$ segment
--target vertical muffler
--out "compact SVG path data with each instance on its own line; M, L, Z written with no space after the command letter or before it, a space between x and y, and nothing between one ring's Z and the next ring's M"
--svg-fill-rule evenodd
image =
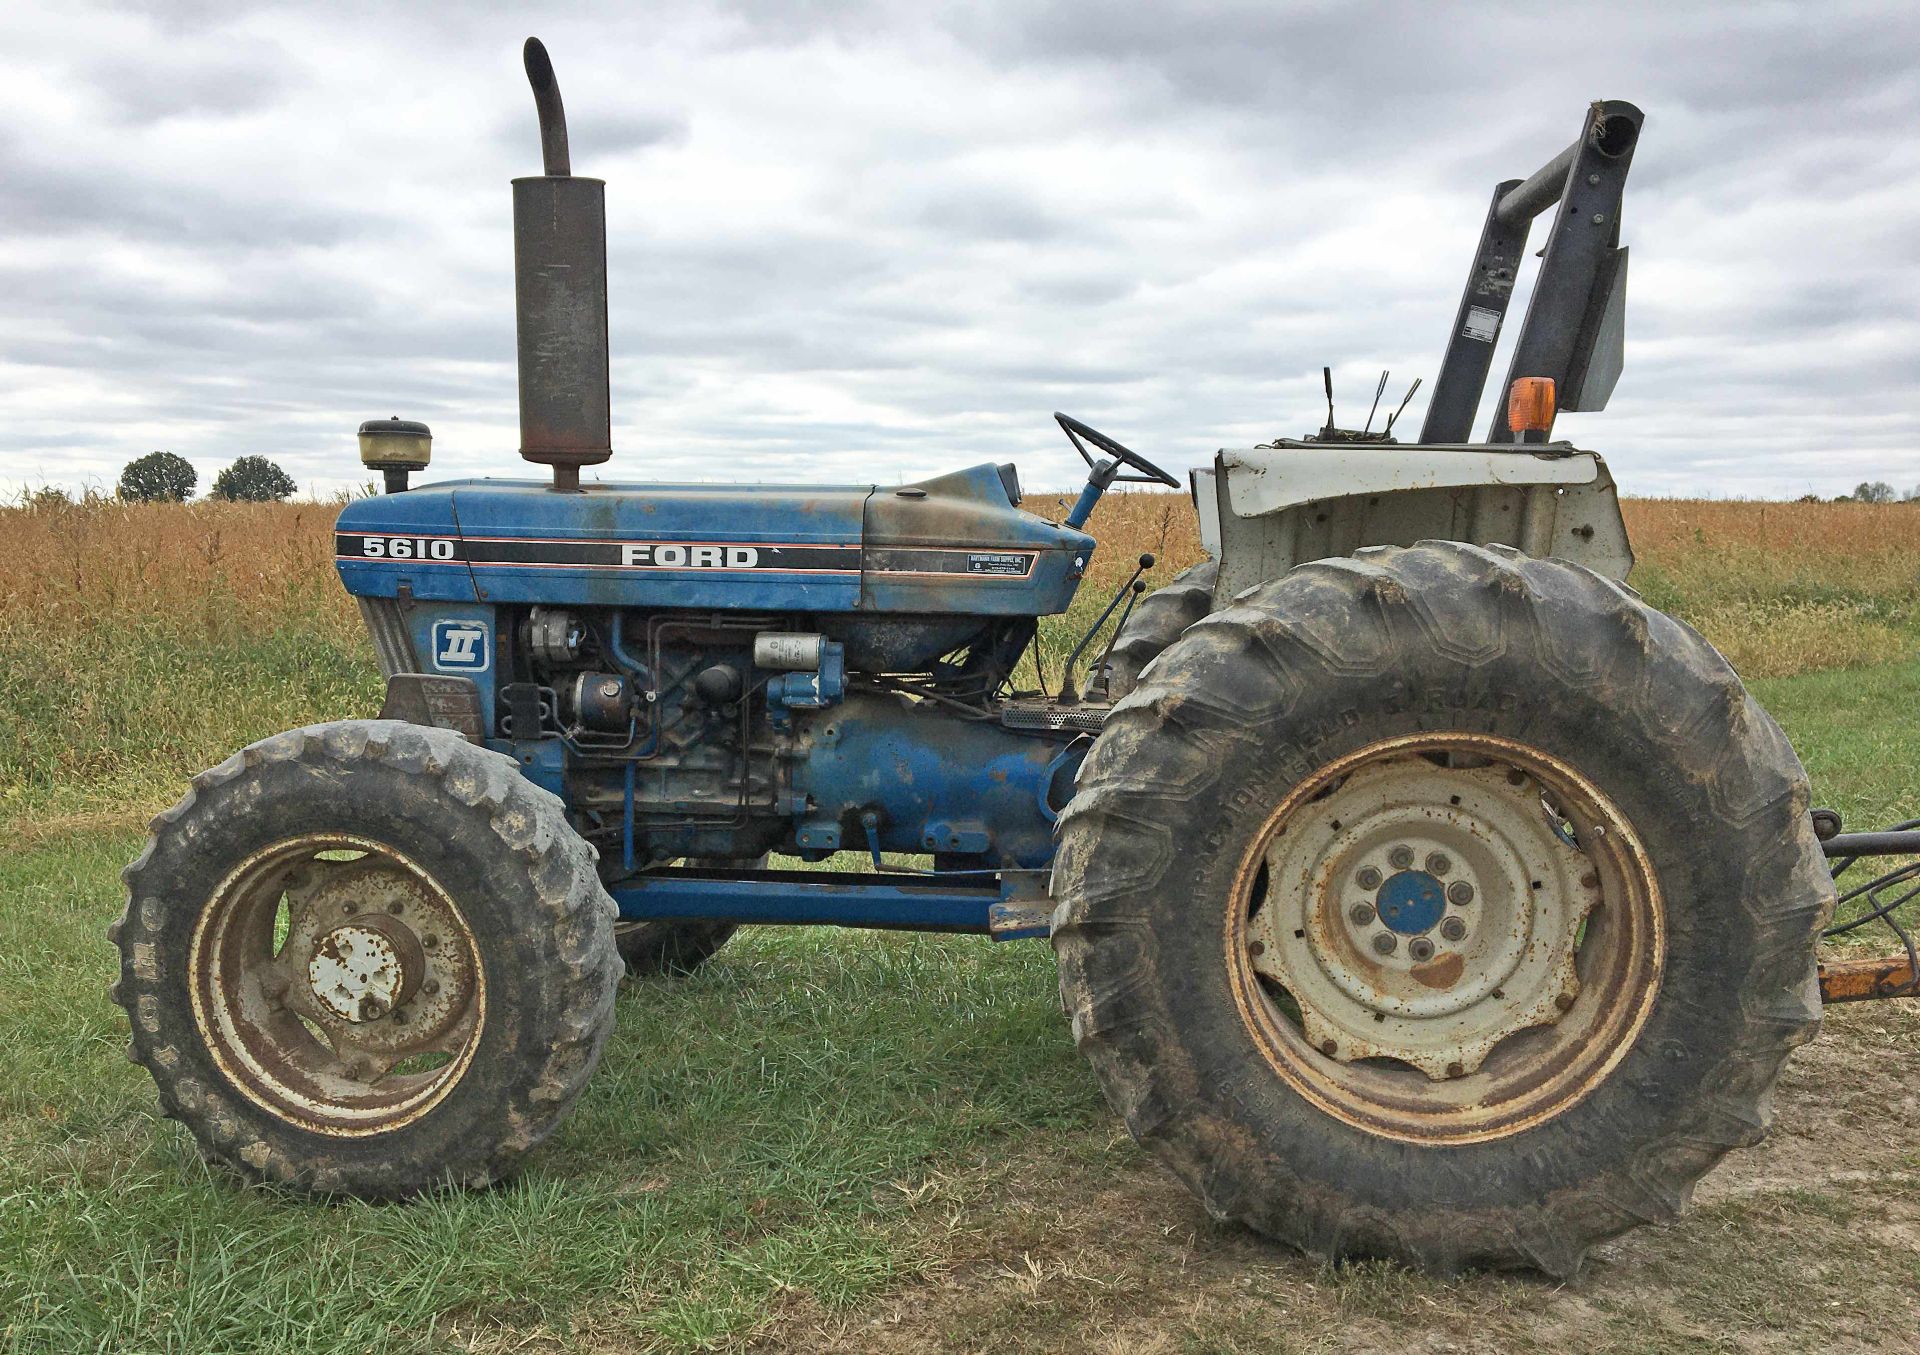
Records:
M534 94L541 133L544 175L513 180L516 302L521 455L530 462L551 466L556 491L578 492L580 467L604 462L611 456L604 181L572 176L564 109L547 51L537 38L526 40L523 62Z

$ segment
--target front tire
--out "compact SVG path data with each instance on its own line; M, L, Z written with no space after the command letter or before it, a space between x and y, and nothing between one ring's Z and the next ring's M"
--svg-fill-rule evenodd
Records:
M1785 1055L1818 1028L1813 948L1833 895L1808 817L1806 779L1783 735L1700 636L1589 571L1496 548L1425 542L1302 567L1193 626L1113 715L1082 770L1053 869L1062 996L1078 1042L1131 1131L1193 1189L1210 1212L1325 1256L1384 1255L1431 1267L1524 1266L1571 1276L1593 1243L1682 1209L1696 1181L1728 1150L1764 1136L1771 1088Z
M128 907L111 932L122 962L113 993L132 1021L131 1057L155 1077L163 1112L189 1127L205 1155L251 1180L371 1199L400 1199L437 1184L481 1185L506 1175L561 1122L585 1084L611 1027L618 970L611 932L615 907L597 880L593 850L569 827L559 801L521 776L512 760L440 730L391 721L346 721L276 734L196 777L186 798L156 818L145 852L124 872Z

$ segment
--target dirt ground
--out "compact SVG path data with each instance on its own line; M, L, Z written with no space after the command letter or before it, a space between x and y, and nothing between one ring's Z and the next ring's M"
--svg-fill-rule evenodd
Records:
M1484 1274L1437 1280L1383 1264L1326 1268L1206 1218L1181 1187L1117 1133L1105 1153L1110 1172L1048 1160L1042 1144L978 1198L928 1203L929 1225L949 1229L945 1263L932 1279L904 1286L852 1314L826 1315L799 1302L762 1336L756 1350L905 1354L940 1351L1283 1352L1792 1351L1920 1351L1920 1013L1920 1001L1831 1009L1822 1035L1792 1059L1777 1092L1775 1129L1762 1147L1732 1155L1700 1185L1692 1210L1676 1225L1633 1232L1597 1250L1576 1283Z

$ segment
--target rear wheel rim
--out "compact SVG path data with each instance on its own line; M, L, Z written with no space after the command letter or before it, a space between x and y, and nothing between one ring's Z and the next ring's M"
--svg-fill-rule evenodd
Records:
M214 1061L241 1094L277 1117L318 1133L351 1137L391 1132L421 1118L451 1092L471 1067L486 1015L486 975L472 927L452 897L427 870L388 845L346 834L320 833L286 839L254 853L224 878L199 916L189 952L189 982L195 1023Z
M1463 1144L1499 1138L1542 1124L1574 1107L1607 1079L1637 1039L1659 990L1665 947L1665 906L1649 857L1623 812L1571 764L1538 748L1496 735L1460 732L1383 739L1336 760L1296 786L1263 824L1238 869L1231 892L1226 959L1236 1005L1265 1058L1284 1082L1334 1117L1377 1136L1425 1144Z

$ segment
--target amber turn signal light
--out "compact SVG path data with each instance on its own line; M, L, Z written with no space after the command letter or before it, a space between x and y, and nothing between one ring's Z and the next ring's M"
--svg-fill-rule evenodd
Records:
M1510 429L1515 433L1530 432L1544 433L1551 429L1556 411L1555 380L1547 377L1521 377L1514 381L1510 389L1508 403L1508 420Z

